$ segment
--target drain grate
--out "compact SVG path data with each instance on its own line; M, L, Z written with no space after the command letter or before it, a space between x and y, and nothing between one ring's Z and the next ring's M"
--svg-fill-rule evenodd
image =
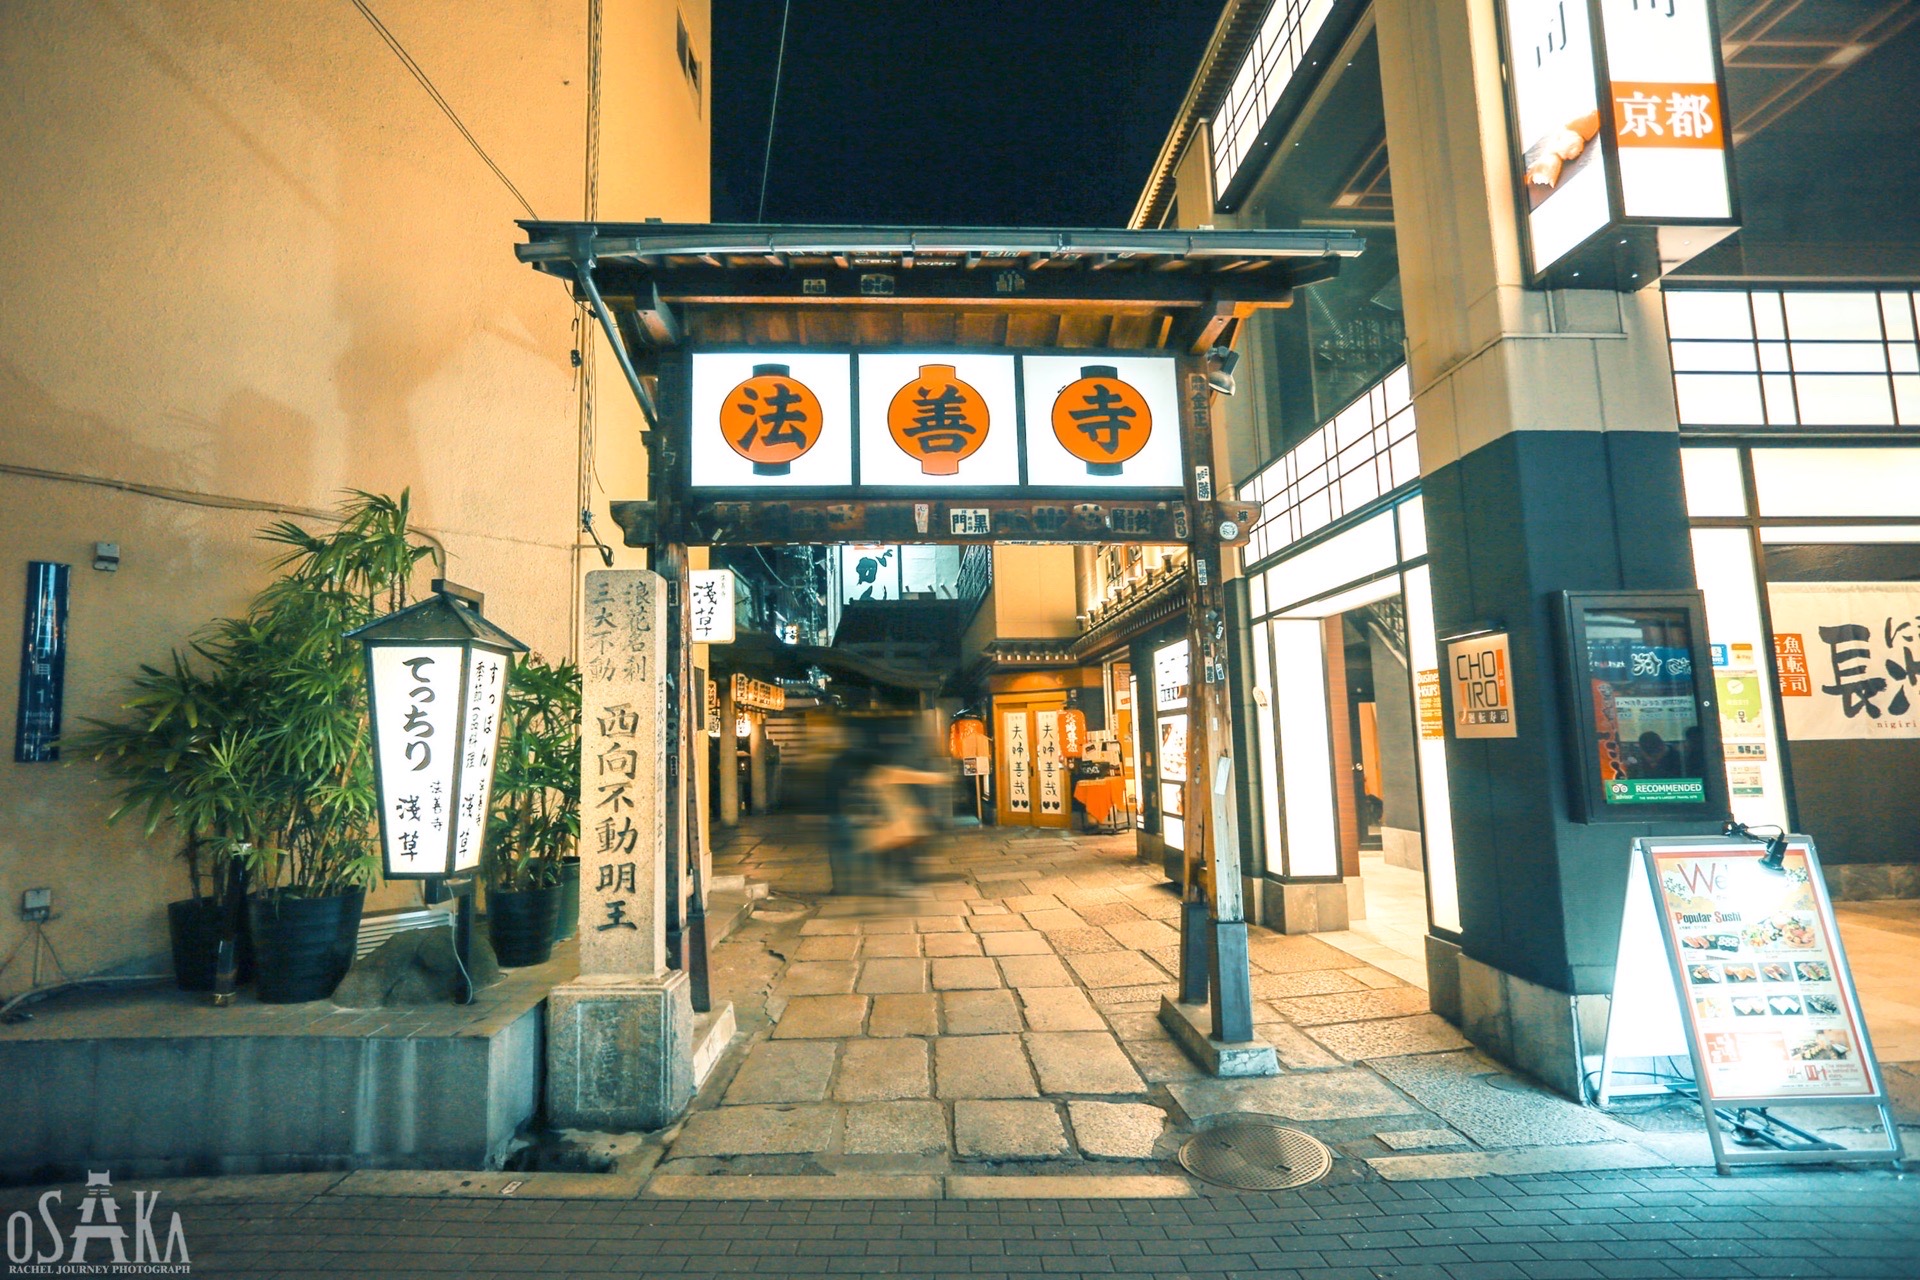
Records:
M1179 1149L1179 1162L1193 1175L1216 1185L1245 1190L1284 1190L1315 1182L1331 1170L1332 1154L1327 1146L1303 1131L1263 1122L1237 1122L1216 1127L1193 1137Z

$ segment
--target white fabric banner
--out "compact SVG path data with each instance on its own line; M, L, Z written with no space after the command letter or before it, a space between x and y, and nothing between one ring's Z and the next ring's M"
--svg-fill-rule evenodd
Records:
M1920 583L1866 583L1810 584L1790 583L1769 586L1775 660L1789 740L1920 738Z

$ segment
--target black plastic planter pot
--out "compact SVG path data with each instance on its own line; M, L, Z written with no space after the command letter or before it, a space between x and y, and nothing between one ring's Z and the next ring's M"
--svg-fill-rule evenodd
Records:
M489 936L499 964L504 967L523 967L545 963L551 955L561 903L562 885L555 885L516 891L488 890L488 920Z
M554 940L558 942L575 936L578 921L580 864L578 857L567 857L560 862L561 881L560 885L561 893L558 921L554 932Z
M248 905L255 955L258 998L264 1003L295 1003L321 999L331 994L352 965L365 892L357 888L346 893L324 897L288 896L279 891L254 896Z
M167 905L172 957L177 985L186 991L212 991L215 984L219 945L222 935L225 910L209 897L176 901ZM253 978L254 960L246 912L234 910L236 985L243 985Z

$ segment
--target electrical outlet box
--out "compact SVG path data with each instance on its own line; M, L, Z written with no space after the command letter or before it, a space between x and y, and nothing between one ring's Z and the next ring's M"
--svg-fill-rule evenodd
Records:
M45 921L51 917L52 890L48 887L25 890L22 895L21 908L21 919L28 921Z

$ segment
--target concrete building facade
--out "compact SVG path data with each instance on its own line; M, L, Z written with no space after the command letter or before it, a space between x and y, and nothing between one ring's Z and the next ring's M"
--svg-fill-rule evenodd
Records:
M11 586L0 594L0 631L19 635L26 562L72 565L64 725L115 712L126 678L181 646L209 619L238 611L264 580L270 551L253 532L282 517L321 526L344 489L411 494L417 523L442 551L444 575L486 591L490 614L551 659L573 652L579 575L601 561L580 523L584 507L619 564L638 564L607 512L607 490L644 482L638 411L603 342L561 293L513 260L517 218L596 214L700 221L708 216L711 40L706 0L492 0L455 7L407 1L371 5L386 35L352 5L195 6L141 1L92 7L10 5L0 16L0 60L12 100L0 137L11 214L0 281L0 546ZM48 936L68 974L165 971L165 903L186 893L170 830L143 840L134 822L107 829L108 791L85 760L0 765L0 882L11 903L28 887L53 889ZM384 38L402 47L472 135L472 146ZM28 928L11 909L0 920L0 954L12 953ZM392 885L370 899L370 909L412 902L416 889ZM118 572L90 569L97 542L118 544ZM26 987L28 973L0 976L0 994Z

